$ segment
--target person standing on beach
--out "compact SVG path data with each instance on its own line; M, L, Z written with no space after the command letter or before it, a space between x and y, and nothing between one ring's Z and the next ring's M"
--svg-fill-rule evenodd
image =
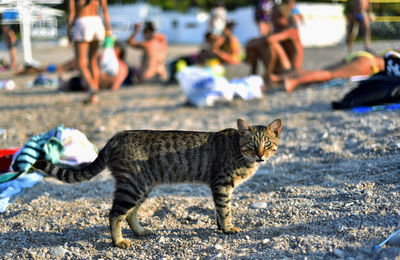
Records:
M15 32L7 25L2 25L2 30L4 37L4 39L8 48L10 55L10 62L11 60L10 68L13 69L16 67L17 59L17 53L16 42L17 40Z
M75 50L75 54L79 69L89 88L89 97L84 102L90 104L97 104L98 100L97 93L99 89L99 78L100 72L97 60L97 52L100 42L103 41L105 36L107 37L111 36L111 32L110 19L108 9L107 0L68 0L68 34L70 41L74 42ZM98 8L100 4L102 6L105 28L101 19L98 14Z
M353 52L354 30L356 25L360 25L362 31L364 43L364 49L369 52L370 48L371 36L370 24L372 20L372 9L370 0L347 0L345 8L345 13L348 25L347 30L346 40L348 48L349 53Z
M166 36L160 33L155 32L155 28L152 22L145 22L143 30L143 35L144 41L137 41L136 38L140 31L142 26L140 23L136 23L132 34L127 41L128 45L134 48L143 50L142 61L142 66L138 68L133 68L133 72L138 82L141 83L149 80L156 77L156 76L160 76L162 80L167 80L167 72L165 64L166 57L168 48L168 44Z

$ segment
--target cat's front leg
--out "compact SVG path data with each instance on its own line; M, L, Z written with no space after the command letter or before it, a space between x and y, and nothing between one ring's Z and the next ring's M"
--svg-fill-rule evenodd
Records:
M233 189L231 186L227 187L228 186L217 186L211 188L214 202L216 209L216 217L218 228L224 232L228 234L240 232L240 228L236 227L232 224L231 201L231 196Z

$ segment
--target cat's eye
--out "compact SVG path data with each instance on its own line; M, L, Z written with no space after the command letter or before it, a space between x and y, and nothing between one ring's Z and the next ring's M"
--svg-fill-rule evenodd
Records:
M255 143L252 141L251 140L248 144L248 145L250 148L254 148L255 147Z
M268 140L265 144L265 147L269 147L271 144L270 140L269 142Z

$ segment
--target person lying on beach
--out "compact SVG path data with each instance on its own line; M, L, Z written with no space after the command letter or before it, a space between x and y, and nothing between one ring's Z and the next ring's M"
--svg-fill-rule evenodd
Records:
M292 69L298 70L302 67L303 53L303 48L300 39L296 21L297 21L298 12L291 12L294 8L293 1L287 1L282 1L282 4L274 6L272 16L274 32L268 35L250 40L246 45L246 57L245 61L250 65L250 74L256 74L258 62L261 61L265 68L264 80L270 85L274 83L277 79L276 75Z
M338 78L346 79L352 76L363 76L375 74L384 70L385 65L384 62L384 58L365 51L360 51L352 53L345 57L345 59L322 70L304 71L296 71L284 77L284 87L288 93L292 92L296 87L312 83L326 82Z
M168 45L165 35L160 33L156 33L154 26L152 22L145 22L143 30L144 41L137 41L136 38L140 31L142 26L140 23L136 23L132 34L127 41L127 44L132 47L143 51L142 58L141 67L135 68L134 72L138 82L141 83L155 78L159 75L163 81L167 79L167 72L165 64L166 57L167 53Z

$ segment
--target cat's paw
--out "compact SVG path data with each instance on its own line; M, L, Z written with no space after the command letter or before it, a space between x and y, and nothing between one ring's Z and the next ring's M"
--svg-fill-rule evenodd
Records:
M143 228L139 230L135 230L135 234L139 236L147 236L152 234L152 230L145 228Z
M226 234L234 234L240 232L241 230L240 228L234 226L227 228L223 229L223 232Z
M124 239L120 241L115 243L115 246L120 247L118 248L124 249L128 248L130 245L130 244L129 240L125 239Z

